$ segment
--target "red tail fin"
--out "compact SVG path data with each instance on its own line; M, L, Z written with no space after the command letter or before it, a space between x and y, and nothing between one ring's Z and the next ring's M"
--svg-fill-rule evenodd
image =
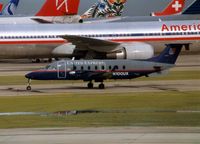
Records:
M185 0L172 0L172 2L161 12L156 12L152 13L152 16L167 16L171 15L180 14L183 10L185 4Z
M36 15L37 16L61 16L70 15L74 15L78 14L78 12L80 0L46 0L45 4L44 4L40 10Z
M3 6L2 2L1 4L0 2L0 12L2 12Z

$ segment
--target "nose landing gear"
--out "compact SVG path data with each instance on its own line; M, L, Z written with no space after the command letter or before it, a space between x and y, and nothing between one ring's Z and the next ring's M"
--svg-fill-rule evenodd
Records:
M31 85L31 79L28 79L28 84L26 88L27 91L31 91L32 90Z

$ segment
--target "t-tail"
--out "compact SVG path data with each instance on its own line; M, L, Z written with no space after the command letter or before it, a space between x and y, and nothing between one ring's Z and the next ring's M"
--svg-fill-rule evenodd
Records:
M161 12L154 12L150 14L153 16L164 16L177 15L181 14L185 5L185 0L172 0L166 8Z
M80 0L46 0L46 1L42 7L36 14L36 16L60 16L73 15L77 15L78 13L79 6L80 2Z
M158 56L154 57L150 59L149 60L149 61L161 63L170 64L175 64L176 61L181 51L181 49L187 44L167 44L169 45L165 45L167 46L162 53Z
M10 2L6 5L1 14L2 15L14 15L19 3L19 0L10 0ZM3 5L2 6L3 8Z

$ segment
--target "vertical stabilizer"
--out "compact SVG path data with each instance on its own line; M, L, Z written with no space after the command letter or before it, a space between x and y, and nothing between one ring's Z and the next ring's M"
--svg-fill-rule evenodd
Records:
M182 44L168 44L167 46L162 53L158 56L154 57L148 60L155 62L170 64L175 64L176 61L180 53L182 48L184 45Z
M163 16L176 15L181 14L185 5L185 0L172 0L168 6L161 12L154 12L150 15L155 16Z
M3 8L3 4L1 2L0 4L0 13L1 13Z
M128 0L98 0L98 2L96 3L80 17L82 17L82 19L91 18L106 17L110 17L121 16L123 12L125 5L127 1Z
M19 3L19 0L10 0L10 1L5 7L2 13L2 15L14 15Z
M73 15L77 15L78 13L79 6L80 0L46 0L46 1L42 7L36 15L37 16L60 16Z

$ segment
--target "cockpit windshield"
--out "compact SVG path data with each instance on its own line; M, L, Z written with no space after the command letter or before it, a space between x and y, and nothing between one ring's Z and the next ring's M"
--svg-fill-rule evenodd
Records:
M45 69L48 70L56 70L57 68L57 66L53 64L48 64L50 65L47 65Z

